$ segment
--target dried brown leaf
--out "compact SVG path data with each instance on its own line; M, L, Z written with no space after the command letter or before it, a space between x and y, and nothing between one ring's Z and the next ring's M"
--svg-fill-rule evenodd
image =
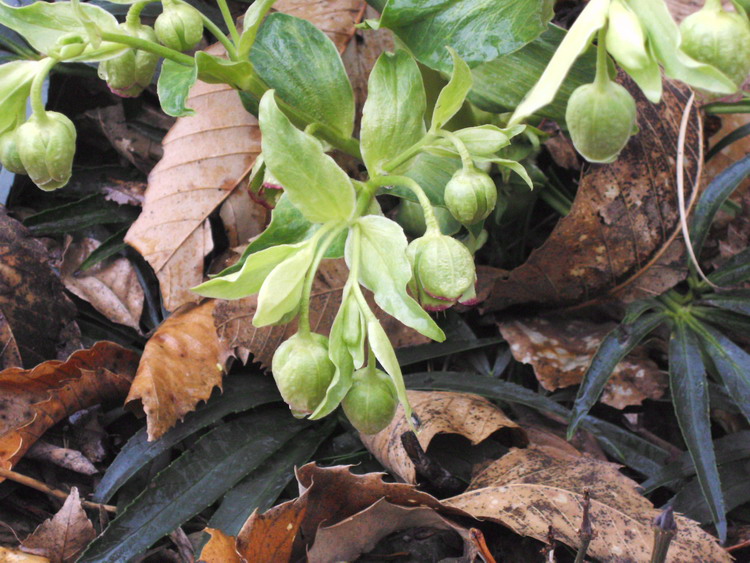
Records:
M210 539L203 548L198 561L208 563L241 563L242 561L239 554L236 549L236 539L232 536L225 535L221 530L210 528L205 528L204 531L210 535Z
M102 262L83 272L78 272L78 268L93 251L100 246L100 242L89 237L77 242L69 242L63 256L61 271L61 278L66 288L80 298L86 301L111 321L131 327L138 331L144 303L144 292L132 263L126 257L119 257Z
M0 563L50 563L50 559L43 557L30 554L21 551L0 546Z
M444 501L445 505L462 509L478 518L484 518L501 523L523 536L530 536L546 543L550 527L556 539L574 548L578 548L580 540L578 533L581 524L584 492L588 491L591 499L590 516L594 534L587 554L603 562L649 561L653 540L652 520L660 512L637 492L637 484L620 473L617 465L585 456L561 458L551 454L545 448L532 447L525 449L515 449L488 467L474 479L465 493ZM702 530L697 523L683 517L677 517L678 530L670 548L667 560L672 563L728 562L732 559L718 544L715 538Z
M526 262L495 283L486 307L492 310L505 308L516 304L569 305L591 300L613 292L620 292L657 262L680 231L675 182L676 147L680 121L689 93L688 87L665 81L662 103L657 106L649 103L627 77L621 76L622 82L636 97L640 132L630 140L616 162L606 165L591 165L584 172L571 212L559 221L547 241L530 255ZM686 196L688 200L696 185L702 144L699 112L693 109L688 127L685 148Z
M13 367L0 372L0 466L10 469L48 428L75 412L93 405L105 402L118 401L127 393L137 364L137 355L129 350L110 342L99 342L90 349L77 351L65 362L55 360L42 363L31 371Z
M517 361L532 365L536 376L544 389L551 391L579 384L599 345L606 334L616 327L616 323L600 323L556 317L545 318L535 317L504 322L499 325L503 337L510 345L511 352ZM667 383L665 374L660 371L657 365L644 354L642 349L636 349L617 365L604 390L601 401L620 410L627 406L641 404L644 399L657 399L663 396Z
M0 313L0 369L4 369L12 367L22 367L22 358L11 327L1 310Z
M140 401L146 414L149 440L157 439L188 413L194 410L199 401L207 400L215 386L221 387L224 366L229 354L228 348L218 339L213 320L215 301L210 300L198 306L186 308L170 316L157 330L146 345L134 380L126 401L129 405L134 401Z
M0 309L12 332L13 340L11 340L6 329L2 334L2 344L10 355L5 365L15 363L12 348L14 341L26 367L30 367L44 361L58 357L58 349L70 335L76 336L78 330L74 320L77 311L66 295L62 284L48 262L48 254L44 245L30 235L29 231L17 221L7 216L5 208L0 209L0 265L2 272L0 279Z
M66 563L74 561L76 558L96 535L95 529L82 508L77 488L73 487L67 499L61 508L52 518L45 521L27 538L21 544L23 549L31 553L49 558L54 563Z
M274 5L275 9L284 13L310 21L325 33L333 42L339 50L342 53L353 36L355 30L354 25L359 22L359 17L364 11L366 4L363 0L278 0Z
M57 446L40 440L31 447L26 454L27 458L49 463L63 467L72 471L86 475L95 475L100 471L79 451L69 448Z

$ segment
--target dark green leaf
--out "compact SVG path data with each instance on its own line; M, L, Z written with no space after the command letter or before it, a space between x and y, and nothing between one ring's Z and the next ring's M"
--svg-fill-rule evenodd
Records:
M665 306L655 299L643 299L631 303L628 305L622 322L628 324L632 323L642 316L645 313L651 310L663 310Z
M195 111L185 106L190 90L197 80L198 70L196 65L188 66L165 59L157 83L157 91L162 110L170 116L178 117L194 115Z
M24 223L34 236L41 236L70 233L103 224L130 223L135 220L140 210L132 206L120 205L114 202L105 200L103 195L93 194L74 202L40 212L25 219Z
M271 456L259 467L241 481L225 495L220 506L210 519L208 527L219 529L229 535L236 536L249 516L257 509L262 512L271 507L286 486L294 477L294 469L303 465L310 459L325 438L330 435L334 423L332 419L325 423L302 431Z
M750 290L736 290L719 293L704 295L701 300L702 303L706 303L725 310L744 316L750 316Z
M670 386L675 412L682 434L695 466L698 480L722 541L726 539L727 527L725 509L711 434L709 410L709 398L707 390L706 373L703 363L698 338L692 331L688 329L682 319L678 319L671 334L669 346L669 364Z
M142 552L159 539L214 502L244 477L258 467L307 425L290 417L287 409L273 409L248 414L221 425L203 436L194 446L158 475L146 490L115 518L100 536L91 543L78 561L80 563L102 563L106 561L126 561Z
M569 439L574 434L583 417L587 415L589 411L601 394L616 365L640 342L653 330L664 321L665 317L662 313L652 313L640 317L632 323L619 325L604 338L592 359L591 363L585 374L577 395L568 431Z
M721 287L734 286L750 278L750 247L733 256L720 267L708 276L709 280Z
M725 136L721 139L713 146L710 149L706 154L705 159L707 161L727 147L735 142L744 138L750 134L750 123L746 123Z
M354 123L354 101L352 88L336 48L328 37L309 22L283 13L273 13L267 17L261 26L250 54L250 58L258 74L269 87L276 90L280 98L310 117L310 123L318 122L328 125L347 137L352 134Z
M79 271L84 271L106 259L119 253L126 249L127 245L124 241L124 237L130 226L126 226L106 239L83 261L79 267Z
M401 367L425 361L450 355L478 349L488 346L496 345L505 342L501 336L495 337L479 338L472 340L457 340L449 339L444 342L427 344L398 349L396 352Z
M109 467L95 491L93 497L96 502L105 503L109 501L117 490L142 467L161 453L168 450L197 431L215 422L230 413L245 411L266 403L281 399L271 378L260 376L238 376L226 378L223 392L216 391L206 404L188 415L159 439L149 442L145 428L136 433L126 444Z
M723 203L737 187L750 173L750 155L731 165L716 176L701 195L696 206L690 232L691 238L696 256L699 256L714 217Z

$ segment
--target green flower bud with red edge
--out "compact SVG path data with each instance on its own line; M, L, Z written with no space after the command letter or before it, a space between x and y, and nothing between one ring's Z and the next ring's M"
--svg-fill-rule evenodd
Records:
M18 149L16 139L16 129L7 131L0 136L0 164L7 170L15 174L26 174L26 170L21 161L18 153Z
M55 190L65 185L69 180L72 173L72 165L75 152L76 130L71 120L61 113L49 111L39 114L35 113L29 119L17 129L15 137L19 157L23 166L33 182L40 188L46 191Z
M428 232L426 235L411 242L407 249L407 256L412 266L413 276L411 286L425 310L436 311L447 309L461 299L474 284L476 280L476 274L473 256L466 246L454 238L435 232Z
M395 387L390 377L383 371L366 367L356 371L353 375L352 385L342 402L343 409L348 419L357 430L363 434L376 434L385 428L392 420L398 404Z
M187 51L193 49L201 40L203 36L203 21L199 11L186 3L172 1L164 3L164 11L156 19L154 27L159 42L168 47L178 51Z
M469 166L456 171L445 187L444 200L447 208L458 221L464 225L472 225L484 219L492 212L497 202L497 188L491 177L473 166Z
M136 97L151 84L159 59L157 55L139 49L127 49L126 51L114 58L103 61L99 64L98 75L105 81L112 92L122 97ZM156 35L150 27L144 25L124 23L119 26L120 31L128 35L153 42L157 41Z
M272 361L272 372L282 398L289 406L295 416L302 417L313 412L323 399L335 373L335 367L328 355L328 337L314 333L297 333L279 346L274 354Z
M725 11L719 0L707 0L703 8L684 19L680 26L680 31L682 36L681 49L695 60L714 66L739 86L743 83L750 71L750 24L744 15Z

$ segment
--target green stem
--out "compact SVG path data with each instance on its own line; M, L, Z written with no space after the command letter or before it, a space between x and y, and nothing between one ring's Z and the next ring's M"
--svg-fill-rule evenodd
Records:
M440 234L439 225L435 216L432 205L421 186L411 178L404 176L377 176L366 182L370 186L382 187L385 186L400 185L407 188L415 194L423 211L426 227L426 235L435 233Z
M371 378L375 375L376 371L377 361L374 351L368 340L368 344L367 373Z
M31 107L34 115L37 119L42 120L46 119L46 112L42 92L44 82L51 70L58 62L55 58L47 58L32 81L30 92Z
M214 22L204 14L200 13L204 26L224 47L229 58L233 61L239 60L236 48L232 42Z
M705 105L701 108L707 113L717 115L739 113L750 113L750 104L747 100L743 102L733 103L717 102Z
M606 89L610 82L607 57L606 44L606 39L607 23L598 31L597 48L597 57L595 83L597 89L602 90Z
M443 137L453 144L457 151L462 161L463 168L466 170L470 170L474 168L473 160L465 145L458 136L451 132L443 130L439 130L439 135Z
M144 0L132 4L127 13L125 22L128 27L138 27L141 25L141 21L140 16L144 8L149 4L156 0Z
M233 18L232 17L226 0L217 0L219 7L225 23L235 45L239 44L240 36L237 29Z
M380 167L383 172L391 172L415 156L421 151L422 147L432 140L435 136L431 134L427 134L420 140L396 157L387 162Z
M101 31L101 37L103 40L122 44L137 49L152 53L180 64L187 66L191 66L195 63L193 57L184 54L177 51L150 41L120 33Z

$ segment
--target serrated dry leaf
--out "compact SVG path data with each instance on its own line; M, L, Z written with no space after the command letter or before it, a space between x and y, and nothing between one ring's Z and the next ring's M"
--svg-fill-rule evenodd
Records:
M12 332L13 341L4 330L2 345L8 348L8 363L14 363L12 348L14 341L26 367L30 367L47 360L58 357L58 348L71 335L77 334L78 330L75 324L76 309L66 295L62 284L49 263L47 250L41 242L31 236L28 230L17 221L7 216L4 206L0 211L0 308Z
M616 327L616 323L603 323L556 317L543 318L535 317L502 322L499 326L502 336L509 344L514 358L521 363L532 365L536 376L544 389L551 391L579 384L599 345L606 334ZM644 399L657 399L663 396L667 383L665 374L660 371L657 365L644 354L642 350L636 349L617 365L602 394L602 402L619 409L632 405L641 404Z
M477 445L499 430L507 429L514 445L523 446L528 443L525 433L516 423L511 420L496 406L486 399L478 396L464 393L407 391L410 403L421 423L416 437L425 452L434 436L440 433L458 434L468 439L472 445ZM415 467L401 443L401 435L411 430L403 413L403 409L400 405L397 412L389 426L376 435L359 435L364 444L382 464L403 481L416 484L416 474Z
M0 372L0 466L10 469L48 428L77 411L102 402L119 401L128 391L137 363L137 355L131 351L111 342L99 342L90 349L77 351L65 362L55 360L42 363L31 371L13 367Z
M210 300L198 306L186 308L170 316L156 331L146 345L134 380L125 402L130 407L134 401L140 401L147 417L148 439L155 440L195 408L198 402L208 399L214 387L221 387L225 363L229 355L229 349L218 339L213 320L215 301Z
M131 327L140 332L139 325L144 303L144 292L132 263L126 257L119 257L102 262L83 272L77 272L83 262L101 243L93 238L85 238L77 242L70 241L64 252L61 268L61 278L66 288L80 298L86 301L111 321Z
M67 499L61 508L52 518L45 521L27 538L21 544L23 549L31 553L49 558L54 563L66 563L73 562L76 558L96 535L96 531L82 507L77 488L73 487Z
M253 354L253 360L270 369L272 356L278 346L297 331L296 323L258 328L252 325L252 319L257 303L257 295L239 300L231 301L218 300L214 314L216 327L221 340L245 362ZM313 331L327 335L330 329L341 302L341 293L348 277L348 270L342 258L337 260L324 260L321 264L313 286L310 303L310 323ZM429 341L417 332L407 327L375 307L370 295L366 293L371 306L380 320L394 347L422 344Z
M637 100L639 133L630 140L616 162L606 165L590 165L584 171L571 212L560 220L546 242L532 253L525 263L497 281L485 306L491 311L517 304L567 305L580 303L621 291L658 261L679 233L675 172L677 137L683 110L690 93L687 87L666 80L662 102L658 106L648 103L630 79L621 75L621 79ZM701 157L700 113L694 108L688 125L685 149L685 190L688 200L694 188Z
M515 449L488 467L474 479L465 493L443 501L445 505L462 509L477 518L499 522L519 534L546 542L551 528L556 539L576 549L580 544L579 529L581 524L584 492L589 491L591 500L590 517L594 535L587 554L603 562L649 562L653 541L652 519L659 513L636 489L637 484L620 473L618 465L584 456L561 458L551 454L544 448L531 447L526 449ZM696 522L677 516L678 530L669 550L667 561L671 563L730 562L731 558L719 545L714 537L703 531Z
M225 535L221 530L210 528L205 528L204 531L210 535L210 538L203 548L198 559L199 562L212 563L242 563L240 556L236 549L236 539L232 536Z

